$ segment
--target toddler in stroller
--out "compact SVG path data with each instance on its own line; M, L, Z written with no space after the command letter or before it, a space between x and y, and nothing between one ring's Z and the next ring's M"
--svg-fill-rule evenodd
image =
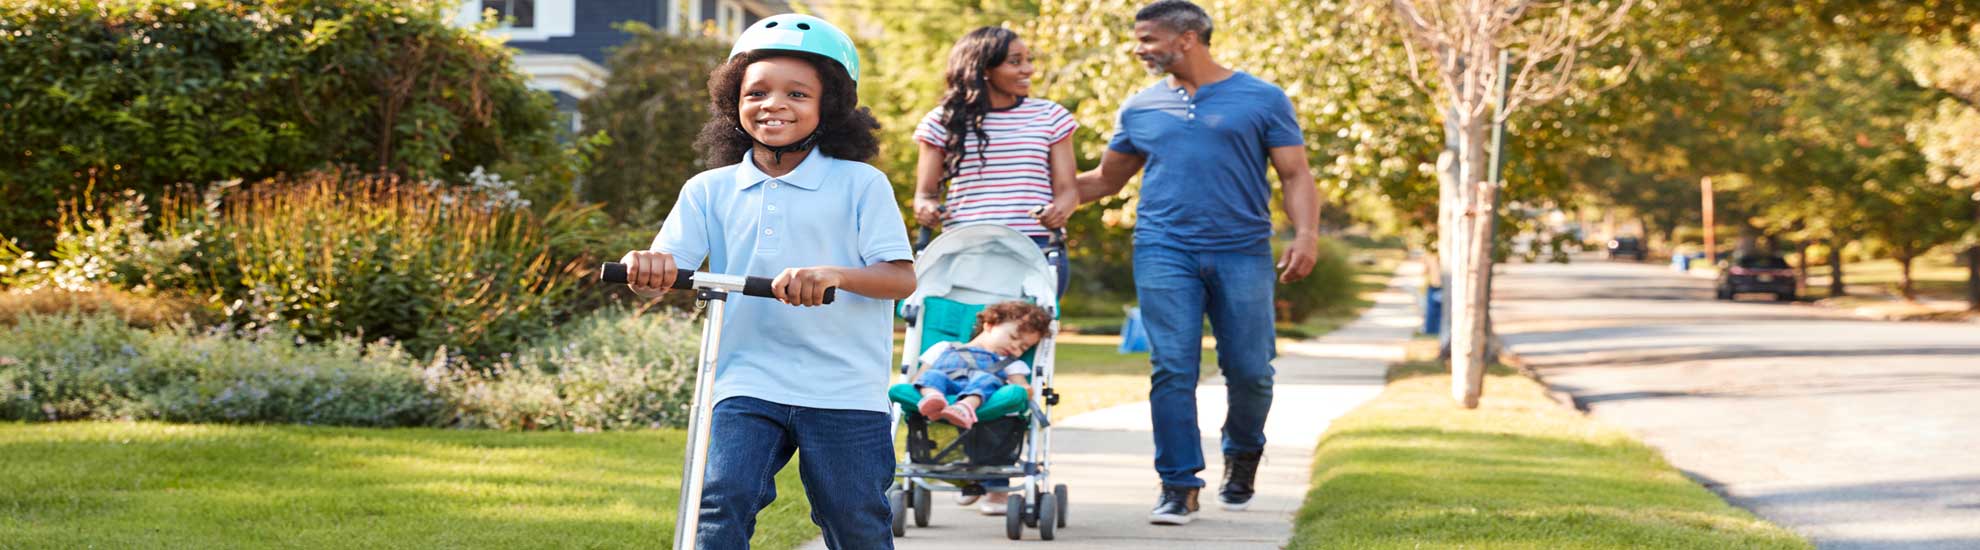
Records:
M904 536L910 511L915 526L927 526L935 506L931 492L950 492L1002 501L1007 538L1018 539L1027 528L1035 528L1039 537L1050 541L1066 520L1067 487L1051 482L1051 409L1059 398L1053 387L1057 292L1055 268L1031 238L1002 225L983 224L952 228L923 249L916 259L917 291L901 303L900 314L906 322L899 382L888 393L896 407L896 426L905 428L906 457L897 463L897 484L889 493L895 536Z
M1020 356L1039 342L1050 328L1051 316L1044 308L1022 300L1011 300L990 305L977 314L976 336L966 343L959 345L944 341L931 346L922 356L923 372L912 379L922 398L916 408L924 418L943 420L965 431L977 422L976 410L993 394L1008 384L1023 388L1032 371Z

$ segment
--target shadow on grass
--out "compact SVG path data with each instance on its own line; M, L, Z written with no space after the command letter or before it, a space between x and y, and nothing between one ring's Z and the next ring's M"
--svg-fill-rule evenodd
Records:
M1398 381L1429 376L1446 376L1450 374L1450 365L1440 361L1432 360L1428 361L1411 361L1391 365L1387 373L1387 381L1392 383ZM1518 376L1520 373L1511 367L1496 362L1491 364L1487 371L1487 376Z

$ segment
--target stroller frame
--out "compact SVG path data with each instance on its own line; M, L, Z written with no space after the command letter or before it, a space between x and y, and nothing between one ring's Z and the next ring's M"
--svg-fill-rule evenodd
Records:
M1054 291L1050 301L1038 296L1025 296L1053 314L1049 329L1036 346L1025 412L1026 431L1016 464L991 466L914 463L911 454L898 462L895 475L898 481L887 492L893 511L893 529L895 536L906 536L906 512L912 509L916 527L927 527L934 506L932 493L944 492L978 495L990 493L1017 493L1007 499L1006 536L1013 540L1021 539L1025 527L1036 527L1042 540L1054 540L1056 528L1066 525L1066 485L1051 483L1051 431L1050 412L1060 396L1052 389L1056 362L1055 337L1061 327L1057 316L1059 295ZM899 383L910 384L920 364L925 320L921 302L916 300L901 307L901 315L909 325L898 370ZM1048 250L1040 251L1045 273L1055 286L1058 275L1054 256L1065 254L1062 234L1055 234ZM891 415L892 432L898 439L910 413L894 402ZM1030 242L1029 238L1002 226L970 226L956 229L979 232L1002 230ZM933 454L937 458L954 454L967 432L963 431L956 440ZM930 233L925 227L916 246L918 267ZM979 482L1007 480L1014 482L1005 487L988 487ZM947 482L964 482L963 487Z

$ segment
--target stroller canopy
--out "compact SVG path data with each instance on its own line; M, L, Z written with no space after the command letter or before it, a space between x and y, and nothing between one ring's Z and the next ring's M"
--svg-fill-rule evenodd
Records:
M965 226L946 231L931 243L916 260L917 290L906 302L917 304L927 297L940 297L964 303L987 304L1013 299L1025 299L1046 306L1057 306L1056 280L1042 251L1032 239L1017 231L1001 225L983 224Z

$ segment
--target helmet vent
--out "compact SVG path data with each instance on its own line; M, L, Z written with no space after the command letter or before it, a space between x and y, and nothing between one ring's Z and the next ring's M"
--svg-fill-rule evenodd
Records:
M764 28L773 28L778 26L779 22L771 21L766 24Z
M797 27L801 30L810 30L811 26L807 23L801 23L803 22L797 24Z

